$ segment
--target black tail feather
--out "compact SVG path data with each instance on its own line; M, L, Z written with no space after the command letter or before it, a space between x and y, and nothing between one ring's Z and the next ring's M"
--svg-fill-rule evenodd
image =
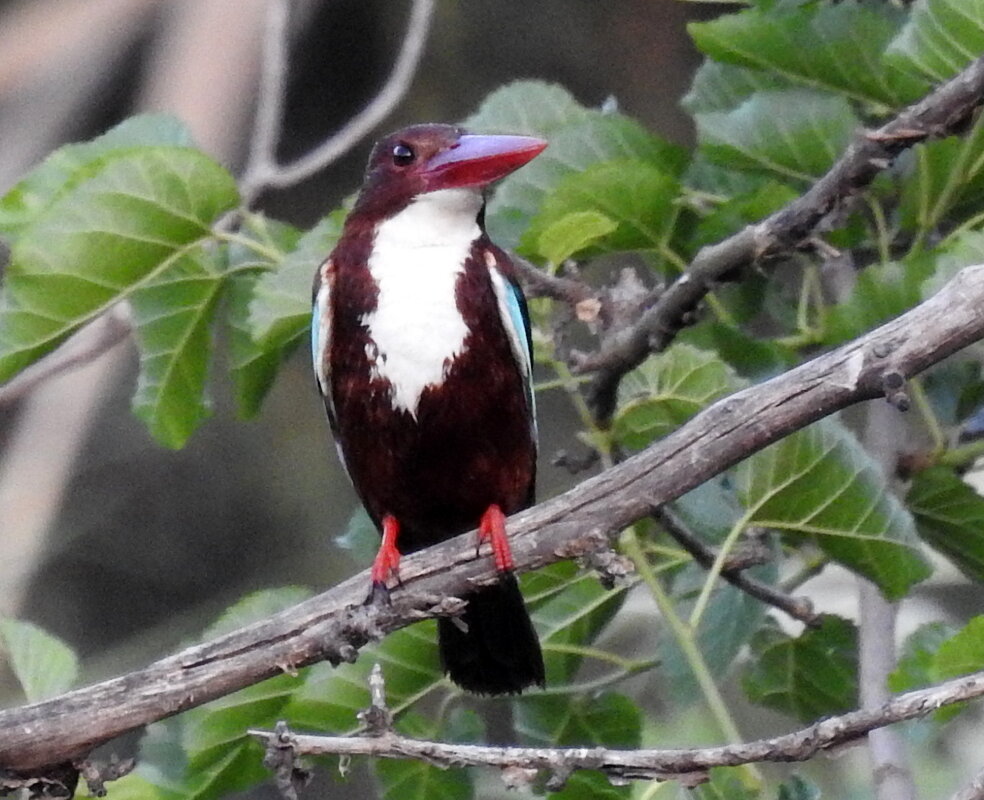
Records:
M515 576L503 573L499 583L467 596L468 604L460 620L438 618L439 648L442 666L453 682L469 692L492 695L518 693L530 685L544 686L544 665L539 642L527 612Z

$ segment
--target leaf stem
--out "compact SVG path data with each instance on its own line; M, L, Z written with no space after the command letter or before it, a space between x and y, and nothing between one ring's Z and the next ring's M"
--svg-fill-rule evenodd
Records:
M700 593L689 618L689 625L695 632L699 626L701 619L708 605L713 588L733 547L748 523L750 516L747 512L734 525L719 548L705 580Z
M942 454L947 448L947 439L937 416L930 402L921 379L915 377L910 380L909 392L925 424L933 445L934 454Z
M641 578L647 587L661 615L681 650L704 696L706 702L722 733L730 743L740 743L742 738L696 642L693 629L677 613L670 598L649 565L634 526L629 526L621 538L623 550L634 563ZM754 767L751 772L758 777L758 772Z

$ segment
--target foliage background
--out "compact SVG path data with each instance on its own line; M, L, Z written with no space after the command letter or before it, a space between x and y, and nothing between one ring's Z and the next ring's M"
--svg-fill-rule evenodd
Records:
M349 554L327 541L352 527L352 496L333 461L302 351L284 371L257 424L236 423L220 386L212 419L179 454L160 450L125 409L133 386L132 355L121 347L112 361L58 382L5 414L3 531L17 567L3 576L4 612L38 622L71 643L83 656L88 680L167 651L247 590L288 583L323 587L355 568ZM772 208L824 170L858 123L916 97L951 64L920 63L912 73L886 73L847 63L840 24L847 21L869 46L884 45L897 32L891 14L867 14L853 3L814 19L815 4L803 4L777 31L774 51L754 27L755 11L695 30L700 47L721 61L755 68L764 56L793 82L820 82L819 88L789 88L784 78L720 67L704 69L686 105L700 117L706 185L725 193L721 163L750 173L726 190L746 195L689 229L687 214L653 230L638 226L662 260L676 246L684 251ZM414 96L385 127L423 118L458 119L473 109L485 91L514 76L533 74L563 83L588 105L598 106L612 92L625 111L679 144L690 138L670 91L665 105L655 100L674 74L685 87L695 58L682 36L664 42L673 15L717 10L670 4L544 4L530 14L443 4ZM81 139L134 110L177 109L205 147L233 168L240 159L250 103L248 58L256 58L256 20L250 30L248 3L235 6L132 3L130 25L109 26L117 47L89 74L88 92L58 105L40 68L5 99L14 110L64 111L55 134L22 112L9 124L20 131L20 170L64 136ZM840 524L837 503L805 516L792 515L769 477L788 469L804 483L832 486L847 472L858 502L881 485L856 447L835 425L820 425L736 470L726 492L741 497L747 522L794 535L815 535L826 553L877 580L888 595L901 596L925 569L905 548L915 531L895 500L880 495L867 519L876 539L887 525L896 541L871 541L864 550L821 535ZM293 129L284 151L302 150L351 113L384 72L402 28L392 4L305 5L287 110ZM755 638L758 664L744 679L751 698L804 720L856 704L849 676L854 645L851 627L831 618L818 633L793 640L768 627ZM245 720L283 713L298 722L332 719L342 728L359 701L344 702L312 673L301 686L290 676L258 686L222 708L188 715L178 739L203 781L244 781L256 767L254 757L226 747ZM715 738L698 714L641 727L624 697L586 693L573 702L548 695L516 706L517 727L532 740L683 744ZM660 397L661 392L703 402L742 385L743 379L718 363L708 379L700 351L682 343L670 359L655 359L623 386L616 436L626 447L641 446L664 426L680 423L692 410ZM799 337L762 350L763 371L791 358L792 350L848 339L881 316L919 298L918 285L890 265L867 272L857 288L857 301L833 310L818 331L811 328L809 291L803 290L800 316L773 314ZM955 185L937 182L945 165L972 150L948 141L919 151L920 177L906 184L891 230L912 256L945 229L944 213L971 202L978 162L970 164ZM602 596L591 580L562 597L553 595L566 573L560 568L529 580L541 625L562 632L586 608L582 629L599 629L619 598ZM272 214L305 225L336 204L357 181L361 154L336 165L323 179L264 200ZM543 236L586 202L584 192L623 180L617 168L601 165L549 196L520 249L544 256ZM705 644L719 657L742 644L741 629L759 624L761 608L715 616L712 606L733 606L743 599L722 591L698 598L700 580L684 571L674 582L678 600L692 579L696 612L734 627L709 630ZM556 447L569 445L576 422L566 402L547 393L539 403L545 431L541 494L551 494L572 479L547 464ZM952 569L943 569L912 607L961 619L974 610ZM627 692L681 698L693 691L679 654L664 651L661 671L625 685ZM963 491L940 472L925 475L910 503L924 505L925 538L944 551L954 532L932 517L934 497ZM391 691L399 703L401 670L425 671L412 629L392 638ZM681 504L695 526L725 534L736 509L715 507L709 494ZM945 665L917 650L897 679L898 688L947 673ZM241 45L229 83L204 79L219 40ZM727 692L747 735L774 731L783 724ZM466 704L441 716L440 736L474 736L477 720ZM606 637L635 637L635 654L650 649L639 633L642 608L629 606ZM812 588L822 610L849 614L854 598L829 582ZM822 687L782 686L782 680L802 678L795 665L826 658L831 662ZM9 6L10 19L41 32L53 5ZM666 175L638 168L639 194L665 198ZM579 660L556 649L551 664L555 680L573 678ZM805 62L775 65L785 46L804 30ZM381 767L384 789L394 795L409 779L406 767ZM639 238L601 234L598 250L637 248ZM772 118L791 145L776 153L760 123ZM233 615L238 620L267 609L274 599L261 594ZM833 776L835 797L856 791L849 768ZM444 776L429 792L456 797L455 776ZM492 734L507 721L504 707L487 706ZM366 661L343 673L352 687L361 687ZM424 718L406 717L406 730L435 733ZM950 553L973 578L977 544L970 556ZM162 725L151 734L163 749L176 741ZM670 153L657 148L631 155L656 162ZM847 246L859 242L849 223L837 235ZM604 730L614 711L623 721L622 731ZM203 36L240 25L242 36ZM914 724L908 734L917 743L929 730ZM189 52L204 59L187 78ZM934 627L921 643L940 640L946 632ZM424 792L432 775L421 773L413 785ZM896 244L885 228L881 257ZM764 290L773 305L785 287ZM750 103L737 108L745 95L764 88ZM523 198L505 194L499 210ZM631 671L646 663L628 660L620 668ZM909 263L906 275L928 275ZM789 113L791 96L804 114ZM59 61L59 77L72 65Z

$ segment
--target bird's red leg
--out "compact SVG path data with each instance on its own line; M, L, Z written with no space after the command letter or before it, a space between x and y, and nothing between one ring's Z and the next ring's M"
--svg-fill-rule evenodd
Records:
M491 542L496 568L500 572L507 572L513 570L514 564L505 528L505 516L498 505L492 504L487 508L482 517L479 526L479 546L486 541Z
M387 581L391 575L399 582L399 566L401 554L397 546L397 540L399 532L399 524L396 518L388 514L383 517L382 524L382 542L376 556L371 571L372 589L369 600L379 595L388 599Z

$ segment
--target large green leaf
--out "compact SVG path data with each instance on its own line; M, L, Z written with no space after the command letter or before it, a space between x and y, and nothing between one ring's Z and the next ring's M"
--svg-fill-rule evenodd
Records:
M761 631L752 641L752 659L743 679L743 687L752 701L790 715L803 722L811 722L823 716L845 712L857 707L857 630L849 621L833 616L825 616L820 627L806 630L797 637L790 637L773 627Z
M546 198L521 241L521 251L531 255L543 254L540 247L540 239L549 228L573 213L593 211L602 214L605 220L616 223L616 227L604 236L593 238L590 251L658 250L666 244L675 219L674 206L679 190L678 181L647 162L631 161L606 161L567 176L558 183Z
M588 210L569 212L548 223L544 223L535 238L535 251L549 263L557 265L563 263L566 259L591 247L618 229L618 223L599 211Z
M825 419L795 433L742 462L735 471L739 495L747 510L747 524L784 531L791 539L810 538L832 558L876 583L886 596L893 599L903 596L912 585L928 576L930 569L919 550L912 517L892 492L882 471L855 439L836 419Z
M889 47L887 53L890 62L934 83L940 83L953 76L984 51L984 0L917 0L913 5L907 23Z
M249 323L253 338L264 350L277 351L290 346L305 335L310 327L311 305L311 288L315 271L329 255L341 234L346 212L338 208L300 238L295 249L270 271L261 277L254 290L254 295L249 307Z
M950 469L943 467L935 467L916 473L905 500L915 518L918 532L921 538L952 561L971 580L984 581L984 498Z
M92 175L63 194L23 232L13 247L11 263L7 270L0 314L0 380L4 380L54 348L78 328L120 300L132 297L135 291L154 283L179 261L211 238L210 224L238 201L235 182L225 169L196 150L177 147L154 147L114 152L90 167Z
M79 665L77 656L65 642L31 623L12 619L0 619L0 639L9 664L29 703L39 702L62 693L73 687L78 677Z
M158 441L169 447L180 448L208 414L204 394L210 347L210 324L224 278L214 254L200 250L180 255L150 283L133 292L131 300L140 354L140 372L133 404L134 411Z
M782 90L790 87L790 83L776 74L756 69L745 68L706 59L698 69L688 93L683 97L681 104L692 114L713 111L725 111L733 109L757 92Z
M807 90L790 90L757 93L733 110L705 112L695 115L701 152L713 162L734 169L748 170L808 183L823 174L847 146L859 123L846 99Z
M184 124L175 117L161 114L148 114L130 118L90 142L65 145L54 152L0 200L0 231L10 236L15 235L32 222L66 191L89 176L90 172L87 168L114 151L142 147L167 146L189 146L191 142L190 134Z
M539 209L546 196L564 178L602 161L625 160L643 161L671 176L678 175L687 161L685 152L648 132L636 122L618 114L607 114L591 111L583 120L559 127L550 136L550 145L543 153L527 165L503 180L488 206L487 220L490 236L500 245L514 248L530 219Z
M739 772L732 768L716 768L709 771L710 779L692 789L686 790L686 794L680 796L690 800L758 800L760 793L757 789L752 788L743 783Z
M485 98L477 110L461 123L468 130L481 133L501 133L546 136L559 127L586 119L590 113L562 86L535 80L519 80L506 85L494 91Z
M930 672L930 676L934 683L984 669L984 616L975 616L962 629L948 639L941 643L934 656Z
M723 15L711 21L691 23L688 29L700 50L717 61L772 72L788 81L889 107L902 105L920 96L926 90L926 82L886 64L882 58L883 51L896 34L906 17L901 11L883 3L844 2L835 4L791 4L771 9L753 8L734 14Z
M744 383L731 368L713 353L685 344L677 344L665 352L648 360L627 375L620 384L618 394L618 405L613 425L614 435L622 445L638 450L670 432L715 400L733 391Z

